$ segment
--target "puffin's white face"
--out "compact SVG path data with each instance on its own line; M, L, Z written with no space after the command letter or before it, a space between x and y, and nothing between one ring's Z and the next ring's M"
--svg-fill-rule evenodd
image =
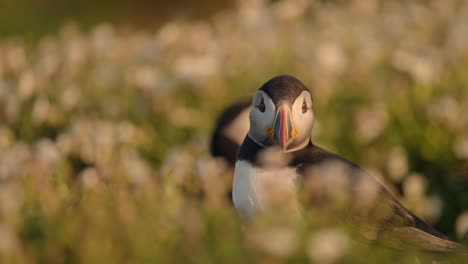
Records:
M276 103L263 91L259 89L253 99L253 108L250 114L250 128L248 134L254 141L263 146L280 145L284 151L291 151L298 150L305 147L309 143L314 120L314 115L312 109L312 100L309 91L303 91L293 102L285 101L281 101Z

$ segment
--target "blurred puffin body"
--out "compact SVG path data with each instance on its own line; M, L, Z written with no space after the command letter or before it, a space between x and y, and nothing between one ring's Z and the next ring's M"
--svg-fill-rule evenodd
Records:
M234 167L240 145L243 141L249 129L249 114L251 110L251 99L247 100L243 100L235 103L226 108L218 118L214 132L211 139L210 150L212 156L223 159L229 167Z
M330 177L325 173L314 173L325 165L330 164L329 168L344 168L343 175L349 184L347 191L350 195L351 205L359 204L363 186L373 185L377 191L371 208L362 219L355 215L350 216L357 225L358 230L374 230L377 235L376 239L389 241L392 246L438 252L448 252L461 248L459 244L450 241L442 234L420 219L408 210L389 193L386 188L355 164L335 154L318 147L311 142L311 134L315 118L312 109L312 97L308 88L300 81L292 76L282 75L270 80L260 87L253 99L251 109L245 103L243 110L250 109L249 119L250 125L246 136L240 147L235 166L232 196L235 207L242 216L250 217L262 212L276 212L282 214L293 212L299 213L308 207L314 207L324 201L318 193L323 192L325 188L317 188L315 192L308 192L307 185L319 181L325 177ZM382 216L372 218L372 215L383 211L387 212ZM279 209L274 205L279 200L285 205ZM378 223L374 225L368 225L369 219ZM282 158L278 159L278 153Z

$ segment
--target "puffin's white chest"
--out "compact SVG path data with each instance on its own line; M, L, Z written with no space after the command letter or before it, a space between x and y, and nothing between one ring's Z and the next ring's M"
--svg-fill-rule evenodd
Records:
M297 199L297 190L295 181L297 174L295 168L260 168L254 167L249 163L245 161L237 161L235 167L232 196L235 207L243 216L250 216L259 211L272 211L281 210L281 213L299 212L299 205Z

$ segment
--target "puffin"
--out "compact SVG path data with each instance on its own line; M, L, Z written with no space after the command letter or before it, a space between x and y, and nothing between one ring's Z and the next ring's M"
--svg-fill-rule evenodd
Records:
M253 96L249 116L250 126L238 152L234 170L232 197L235 208L242 217L249 219L257 215L270 212L277 216L286 214L303 215L308 207L333 213L339 218L355 227L365 240L377 241L396 249L406 249L411 248L428 252L445 253L457 251L465 248L459 244L452 241L404 207L383 185L356 164L336 154L319 147L312 142L311 135L315 118L312 108L313 102L310 90L298 79L289 75L280 75L264 83ZM342 205L344 196L348 202L343 206L335 206L337 202Z
M252 108L251 99L244 99L237 101L230 105L221 113L216 122L216 125L213 133L211 137L210 148L210 153L214 158L218 158L224 161L228 168L233 168L237 158L237 154L241 144L243 141L249 129L249 114Z

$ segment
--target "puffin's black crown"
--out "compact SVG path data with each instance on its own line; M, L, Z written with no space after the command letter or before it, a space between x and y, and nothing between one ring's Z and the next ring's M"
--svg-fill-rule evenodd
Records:
M259 90L263 91L272 99L275 104L281 101L288 101L292 102L304 91L310 91L301 81L294 77L289 75L281 75L273 78L261 86Z

